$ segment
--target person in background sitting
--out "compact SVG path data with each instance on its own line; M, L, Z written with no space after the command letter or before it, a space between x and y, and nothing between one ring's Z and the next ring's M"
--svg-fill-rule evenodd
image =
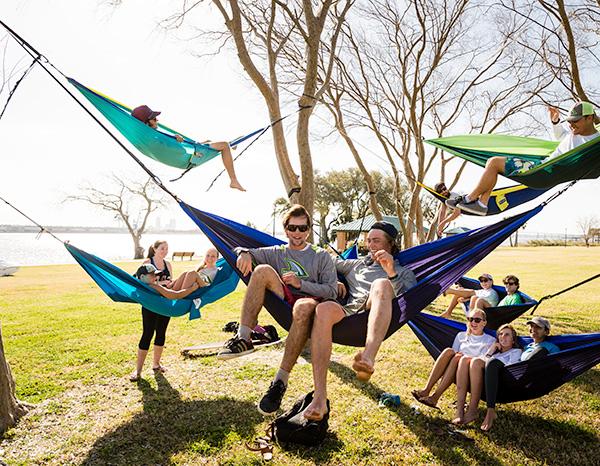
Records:
M519 279L514 275L507 275L503 280L507 295L498 303L498 307L503 306L510 306L515 305L522 304L522 297L518 291L520 286Z
M444 293L452 295L452 299L445 312L440 315L441 317L450 318L453 310L459 302L465 302L466 300L470 300L469 308L471 309L478 308L485 309L489 307L495 307L498 305L499 299L498 293L493 289L493 277L488 273L484 273L478 277L481 287L481 289L475 290L458 287L449 289Z
M230 179L230 187L241 191L245 191L237 178L234 167L233 160L231 153L231 149L228 143L223 141L208 144L210 147L221 152L224 167ZM153 111L146 105L142 105L133 109L131 115L145 124L156 130L159 130L158 121L157 117L162 113L159 111ZM174 137L179 143L184 142L184 138L180 134L175 134Z

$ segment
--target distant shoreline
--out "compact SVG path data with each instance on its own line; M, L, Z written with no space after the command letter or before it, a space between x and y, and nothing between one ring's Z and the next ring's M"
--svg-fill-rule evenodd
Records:
M64 226L49 226L45 228L48 232L59 233L87 233L96 234L100 233L113 234L129 234L129 231L123 227L108 227ZM27 225L0 225L0 233L32 233L36 234L40 231L39 227ZM144 235L155 234L202 234L202 232L196 229L185 230L156 229L150 228L144 231Z

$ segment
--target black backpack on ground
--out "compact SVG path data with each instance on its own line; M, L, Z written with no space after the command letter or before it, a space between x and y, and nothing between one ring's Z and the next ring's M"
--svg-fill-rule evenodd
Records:
M292 407L292 408L275 419L270 426L270 436L279 443L295 443L310 446L317 446L325 439L328 428L328 422L330 410L330 403L327 399L327 412L320 421L309 421L301 414L312 401L314 392L310 392L297 400Z

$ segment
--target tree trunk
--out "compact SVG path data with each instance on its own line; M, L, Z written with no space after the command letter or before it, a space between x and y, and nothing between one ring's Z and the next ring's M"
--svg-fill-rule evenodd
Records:
M10 368L5 358L2 339L1 326L0 329L0 434L2 434L15 425L19 418L26 414L28 410L27 406L16 399L15 392L15 385Z
M132 238L134 243L134 259L143 259L144 257L144 253L145 249L141 246L140 242L142 237L132 234Z

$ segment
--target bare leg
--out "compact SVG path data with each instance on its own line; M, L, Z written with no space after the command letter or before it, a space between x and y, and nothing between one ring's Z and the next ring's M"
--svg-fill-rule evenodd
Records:
M270 265L262 264L257 266L252 273L244 299L242 309L240 320L240 324L253 329L257 324L257 319L263 304L266 290L270 290L283 299L283 284L277 273Z
M165 372L164 371L160 363L162 355L164 348L164 346L162 346L154 345L153 350L153 370L161 370L161 372Z
M306 298L302 298L295 302L293 309L293 321L288 335L286 341L284 353L281 363L280 368L289 373L293 368L298 358L308 339L312 325L315 310L318 303L314 299Z
M504 174L506 158L504 157L492 157L487 161L485 169L477 185L472 192L468 196L470 201L474 201L478 199L486 206L490 196L490 195L497 181L498 174Z
M462 424L464 420L464 407L469 386L469 379L470 357L462 357L458 363L456 374L457 397L456 412L455 419L451 420L453 424Z
M138 380L141 375L143 368L144 363L148 352L148 350L143 350L138 348L137 355L136 364L136 368L134 371L130 376L130 380L134 381Z
M471 396L468 408L464 418L464 423L467 424L477 419L478 415L478 406L481 396L483 382L485 363L482 359L476 358L471 360L469 371L469 373Z
M234 167L233 159L231 153L231 148L227 142L218 142L210 144L211 147L220 151L221 152L223 164L227 172L230 179L230 187L242 191L246 191L241 185L237 179Z
M456 353L450 348L446 348L438 357L434 364L426 385L422 390L415 390L416 396L421 397L425 397L429 395L434 386L438 381L444 374L449 364Z
M386 279L377 279L372 284L366 308L370 309L367 332L366 343L364 351L356 354L353 368L357 373L357 377L362 380L368 380L374 371L375 358L383 340L388 330L391 319L392 311L392 300L394 296L394 292L390 281Z
M313 372L314 386L315 390L313 400L305 410L304 415L307 419L321 419L326 411L327 391L327 377L328 367L331 355L332 345L332 327L346 316L341 306L337 303L329 301L318 305L316 309L311 335L311 351Z
M444 392L450 387L455 380L458 363L463 356L460 354L455 354L453 358L450 361L436 389L432 395L428 397L425 397L425 400L432 405L435 406L441 397Z
M445 312L440 315L442 317L447 318L451 317L452 312L459 302L459 298L469 298L475 294L475 290L465 289L461 289L449 288L445 293L452 295L451 301L448 307Z
M471 300L470 308L471 310L476 308L485 309L491 307L490 303L486 300L482 298L476 297L472 297Z

